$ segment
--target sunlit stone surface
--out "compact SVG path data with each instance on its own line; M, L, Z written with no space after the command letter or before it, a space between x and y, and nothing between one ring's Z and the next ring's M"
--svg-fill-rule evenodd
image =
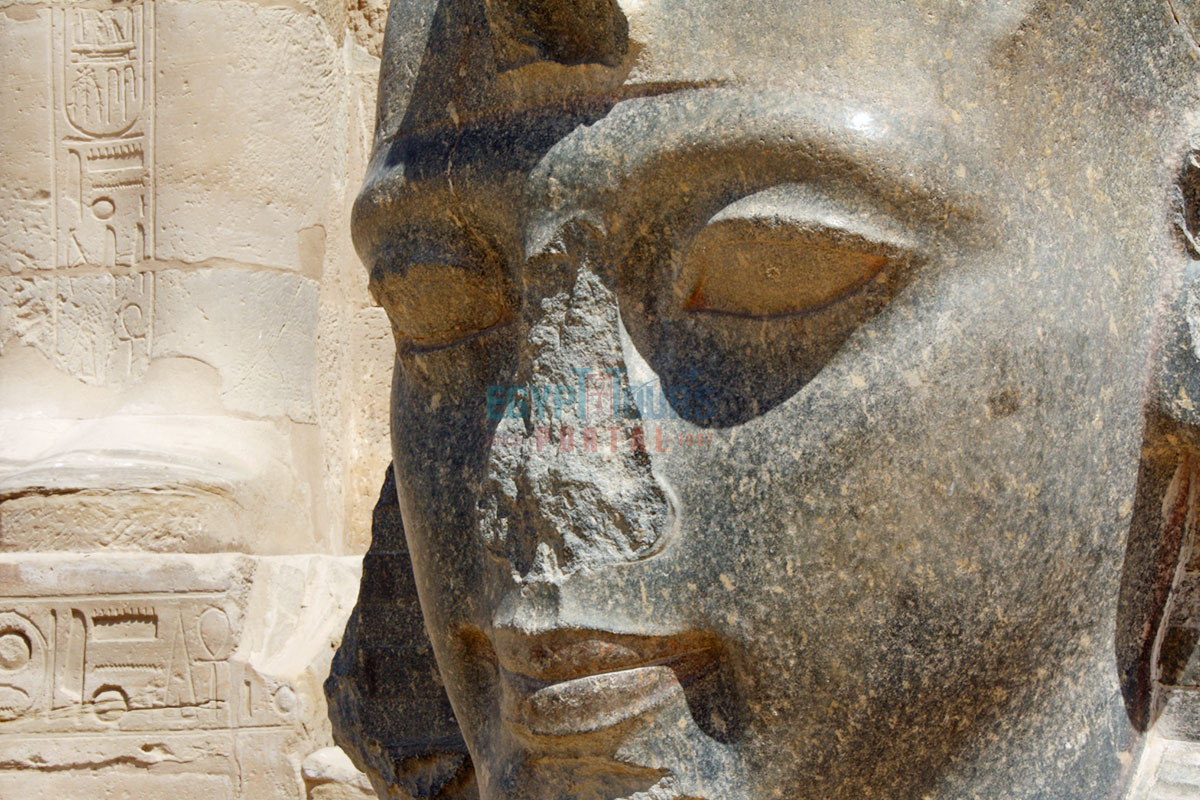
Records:
M394 488L382 496L357 608L327 684L335 737L383 795L494 800L992 798L1182 797L1195 792L1197 595L1194 532L1199 491L1196 263L1200 256L1200 77L1194 4L1148 2L621 2L393 2L383 48L374 150L350 223L372 292L388 314L397 348L391 399ZM421 703L420 726L399 712Z
M348 239L348 208L361 177L373 112L380 27L374 5L137 0L119 3L0 2L0 464L0 797L354 800L372 795L365 778L333 744L321 685L355 597L373 506L387 462L385 395L392 350L385 317L370 301Z

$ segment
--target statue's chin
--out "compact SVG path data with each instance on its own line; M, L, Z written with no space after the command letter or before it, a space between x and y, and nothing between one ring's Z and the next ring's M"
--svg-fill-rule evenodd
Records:
M485 800L645 800L709 799L738 800L751 797L742 779L744 772L732 745L719 742L699 727L691 709L699 693L713 691L700 685L713 682L717 671L710 662L703 667L698 664L642 667L563 681L520 697L503 697L500 723L490 728L497 733L481 749L508 755L494 759L486 770L481 793ZM687 673L693 668L708 668L705 674ZM506 686L503 695L514 691Z

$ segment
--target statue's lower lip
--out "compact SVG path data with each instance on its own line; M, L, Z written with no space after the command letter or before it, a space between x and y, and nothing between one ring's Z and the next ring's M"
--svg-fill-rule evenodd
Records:
M712 670L716 663L710 652L699 651L680 655L664 662L593 674L561 681L545 681L501 670L501 712L506 722L523 734L548 737L581 735L604 730L653 711L672 697L683 692L686 686Z

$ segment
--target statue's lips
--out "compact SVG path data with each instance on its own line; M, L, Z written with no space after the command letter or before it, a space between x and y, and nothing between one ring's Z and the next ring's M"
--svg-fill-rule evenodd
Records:
M694 633L656 637L583 630L558 630L532 635L502 629L494 634L496 654L501 666L501 711L505 719L523 732L540 736L568 736L600 731L653 710L688 685L712 671L717 663L717 642L711 635Z

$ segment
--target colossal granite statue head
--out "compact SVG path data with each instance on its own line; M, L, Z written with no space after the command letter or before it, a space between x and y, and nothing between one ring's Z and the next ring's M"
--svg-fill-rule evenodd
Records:
M1154 665L1187 531L1194 395L1185 321L1197 215L1197 44L1165 2L808 2L560 0L396 3L384 53L374 160L354 213L354 239L398 342L391 410L396 485L424 619L484 799L1117 797L1131 779L1143 733L1155 719Z

